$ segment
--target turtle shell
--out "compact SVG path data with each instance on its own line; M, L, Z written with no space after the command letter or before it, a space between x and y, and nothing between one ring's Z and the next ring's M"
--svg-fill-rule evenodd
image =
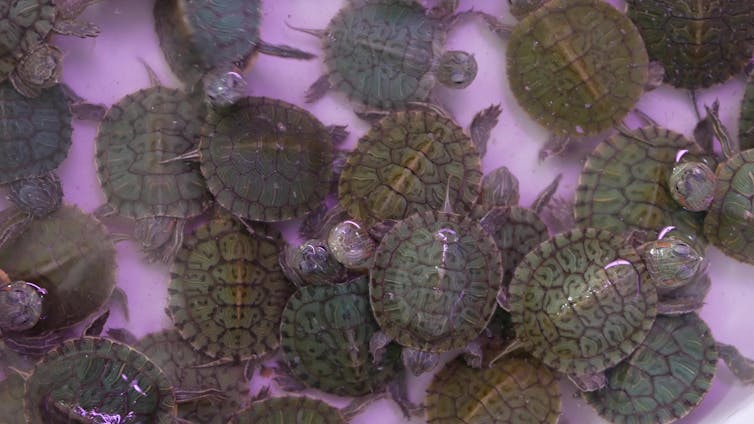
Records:
M18 93L9 82L0 84L0 155L0 185L25 178L40 176L55 169L66 158L71 144L72 128L71 124L72 116L69 107L69 103L60 85L42 90L40 97L28 98Z
M739 145L741 150L748 150L754 148L754 76L750 76L747 81L745 90L740 109L739 126L739 130L738 134L739 140Z
M348 282L327 286L305 286L292 295L284 311L280 329L282 349L287 363L294 377L311 387L340 396L361 396L378 392L396 376L401 367L400 348L394 344L389 345L381 363L374 365L369 350L370 338L379 328L372 315L369 303L368 288L368 278L364 276Z
M566 374L581 375L596 373L615 365L631 353L644 340L656 317L657 293L637 252L620 237L604 230L578 228L558 235L543 243L526 255L516 270L509 288L511 315L518 338L532 355L557 370Z
M664 81L676 87L691 89L705 88L717 83L723 82L742 70L754 52L754 10L750 2L737 0L711 0L702 2L695 0L627 0L627 14L637 27L645 42L650 59L659 61L665 69Z
M707 325L694 312L672 317L658 317L650 332L644 341L628 359L606 372L607 385L601 390L584 394L589 403L606 419L615 424L663 424L673 422L684 417L700 403L709 389L715 372L718 355L715 342Z
M754 230L751 219L754 209L751 204L754 197L754 150L748 150L736 154L718 166L716 174L717 178L714 197L704 221L704 234L710 242L730 257L743 262L754 264Z
M430 18L420 2L404 0L371 0L369 1L351 2L332 19L326 31L328 35L322 38L330 85L344 93L349 99L354 100L370 108L384 110L405 108L409 102L425 102L436 81L437 63L442 52L447 30L441 22Z
M588 157L579 179L575 200L574 215L578 225L604 229L617 233L635 229L649 231L649 238L655 238L664 227L673 226L689 235L701 235L704 213L686 211L673 199L668 187L668 179L680 151L688 150L688 157L699 156L702 152L698 145L675 132L657 127L646 127L632 131L630 136L617 134L600 143Z
M144 355L124 344L101 338L86 337L68 341L46 355L35 367L25 386L24 408L28 422L69 423L74 416L79 420L93 420L96 416L127 417L135 422L172 423L176 415L175 393L164 373Z
M346 424L346 421L337 409L320 400L304 397L287 396L269 399L252 403L251 407L238 412L227 424L244 424L248 423L261 424L289 424L293 423L340 424Z
M239 65L243 67L250 64L259 43L261 17L259 0L227 0L216 2L189 0L162 0L155 3L154 11L155 25L161 48L170 67L176 75L190 87L197 83L205 73L218 66Z
M334 150L331 137L326 127L310 113L294 105L278 100L256 97L247 97L226 108L212 110L203 129L200 146L201 170L205 177L209 188L218 203L238 217L258 221L281 221L301 216L315 209L330 191Z
M34 47L44 43L51 32L56 14L56 10L54 0L19 0L15 1L4 1L0 3L0 28L4 28L0 37L0 81L5 81L15 68L20 57Z
M217 217L198 227L185 241L178 253L172 269L169 290L168 311L181 335L197 350L214 359L242 361L267 358L278 346L280 318L287 299L293 292L278 263L278 256L282 241L279 233L275 230L262 225L254 225L255 234L249 234L240 223L229 217Z
M527 357L505 357L490 368L476 369L467 366L459 359L448 364L435 376L427 390L426 410L429 424L478 423L555 424L560 414L561 405L560 392L557 379L550 370L537 361Z
M442 352L463 347L478 336L488 323L496 307L496 297L502 284L502 264L499 251L494 242L477 221L464 216L434 211L428 211L415 214L395 225L383 238L375 254L374 265L370 272L370 298L374 315L381 329L392 339L402 345L413 349L430 352Z
M619 124L638 101L648 77L648 57L642 40L636 28L627 17L607 3L600 0L551 0L528 15L516 25L512 32L507 50L507 73L511 89L519 104L530 116L552 131L560 134L578 136L598 133Z
M225 424L230 416L241 408L242 403L248 392L248 387L242 379L244 368L241 364L227 364L210 367L200 367L213 360L198 352L174 330L165 330L145 336L133 347L143 353L163 371L173 386L190 391L214 388L220 390L228 399L221 401L202 400L178 405L178 418L206 424Z
M44 218L38 218L26 231L0 248L0 266L12 279L32 282L44 290L42 314L43 318L32 328L23 332L24 335L37 335L71 326L84 320L105 304L110 297L116 284L116 255L115 248L107 230L98 220L74 206L65 205Z
M468 135L451 119L429 110L394 112L383 119L360 139L354 151L349 154L347 162L341 174L338 189L340 202L350 215L368 225L387 219L403 219L416 212L442 209L449 184L449 197L454 211L458 213L470 212L480 192L482 176L481 159Z
M128 95L110 108L99 127L96 143L97 174L109 205L121 215L133 219L152 217L190 218L201 214L210 205L211 197L196 163L178 160L163 163L195 148L201 123L202 105L180 91L163 87L151 87Z
M24 395L24 387L25 383L23 378L17 373L11 372L6 374L6 378L0 383L0 424L16 424L25 422L23 403Z

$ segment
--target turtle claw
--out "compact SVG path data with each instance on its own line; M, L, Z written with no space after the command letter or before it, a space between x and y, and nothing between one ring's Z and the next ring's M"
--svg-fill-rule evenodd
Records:
M568 378L581 392L590 392L599 390L607 385L607 379L604 372L599 372L599 373L583 375L575 375L569 374Z
M213 401L221 402L227 400L228 398L222 391L214 388L199 390L175 390L176 403L187 403L205 400L212 402Z
M665 70L663 66L660 62L656 61L650 61L648 68L648 77L647 81L644 86L644 91L651 91L661 86L663 82L665 74Z
M473 368L481 368L482 366L483 357L482 346L478 340L470 341L464 349L463 358L467 365Z
M439 365L440 359L440 354L430 352L415 350L404 347L401 354L404 366L414 374L414 376L418 377L425 373L432 371Z
M572 140L569 135L558 135L552 134L543 148L539 152L538 158L540 163L549 157L558 155L564 152Z
M331 84L329 80L329 75L323 75L310 86L307 90L305 94L305 103L313 103L320 99L332 88Z
M732 373L744 384L754 384L754 361L742 355L736 347L718 342L716 344L719 356L726 364Z
M280 361L274 369L274 373L273 380L279 388L287 392L300 392L308 388L292 375L288 366L285 362Z
M327 127L328 132L332 139L334 145L338 145L344 142L347 138L350 133L347 130L348 125L332 125Z
M273 45L259 39L257 46L258 51L263 54L285 58L289 58L305 60L309 60L316 57L314 54L304 51L285 45Z
M316 37L320 39L327 36L328 32L325 30L310 29L298 27L292 25L286 21L285 25L292 30L308 34L312 36Z

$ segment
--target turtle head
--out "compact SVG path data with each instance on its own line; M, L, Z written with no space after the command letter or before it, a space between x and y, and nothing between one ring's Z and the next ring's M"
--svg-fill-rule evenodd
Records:
M509 10L513 16L520 20L530 13L539 8L546 0L508 0L510 6Z
M478 71L478 65L473 55L462 51L449 51L444 53L440 59L439 68L437 73L437 77L440 83L451 88L461 89L470 85L474 80Z
M36 285L23 281L15 281L0 287L0 328L4 331L23 331L34 327L39 320L42 314L42 298L43 290Z
M246 95L247 87L247 83L241 74L236 70L221 69L211 71L205 75L203 79L204 90L210 104L216 107L225 107L231 105Z
M669 190L674 200L681 205L684 209L692 211L704 211L708 209L714 197L716 182L716 175L705 163L692 161L688 162L682 162L675 165L672 170L669 179Z
M21 210L32 217L39 218L46 216L59 208L62 202L63 193L59 177L52 172L42 176L27 178L15 181L10 184L8 198Z
M23 94L30 97L35 97L39 95L41 89L47 88L55 85L60 81L62 70L62 62L63 56L61 51L53 46L45 44L41 44L32 50L22 58L11 76L11 81L16 89Z
M648 271L658 290L671 290L686 285L695 277L702 267L704 260L703 255L689 243L676 236L671 236L650 242L643 246L643 256Z

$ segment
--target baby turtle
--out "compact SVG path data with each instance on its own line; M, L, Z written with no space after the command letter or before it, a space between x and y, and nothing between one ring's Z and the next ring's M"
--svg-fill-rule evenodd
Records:
M514 347L522 347L547 365L581 382L617 364L631 353L647 335L656 317L657 292L654 285L647 283L648 277L644 265L635 249L628 245L625 239L608 231L591 228L576 228L545 241L525 256L517 268L509 288L511 317L518 337ZM578 383L582 389L587 389L586 382Z
M54 338L54 334L81 322L101 308L113 294L116 282L116 259L114 246L105 227L96 219L74 206L66 205L46 217L38 219L21 235L0 249L0 266L13 280L31 282L42 296L42 319L30 329L20 332L3 334L7 338L16 339L19 344L30 343L35 340L44 345L44 340Z
M438 108L423 108L416 110L393 112L376 124L359 141L354 151L349 154L346 164L341 174L338 189L339 201L352 217L369 226L385 220L400 220L416 212L442 209L447 187L450 183L450 202L453 209L459 213L468 213L479 195L482 176L480 155L478 146L486 145L490 129L496 125L501 109L496 105L477 113L468 135L449 117Z
M259 97L245 97L229 107L211 110L202 131L199 148L171 160L198 160L209 189L218 203L239 218L256 221L273 222L296 218L315 210L324 200L334 179L332 164L335 158L334 145L344 140L348 134L342 126L325 126L309 112L285 101Z
M273 398L253 402L250 407L239 412L231 418L228 424L244 424L248 423L261 424L288 424L297 423L336 424L346 424L348 420L341 411L320 400L302 396L287 396L283 397Z
M27 422L93 422L104 418L108 422L128 422L173 423L176 416L176 394L164 373L144 355L126 345L103 338L86 337L66 342L45 356L26 379L24 405Z
M163 53L173 72L190 88L201 82L209 101L216 106L228 106L245 95L246 83L242 75L245 69L249 67L258 53L297 59L310 59L315 56L288 46L270 44L260 39L261 13L261 0L222 0L218 1L162 0L154 3L155 27Z
M440 5L428 11L417 0L349 0L346 6L331 21L325 30L301 30L321 39L325 55L325 62L328 72L313 83L306 94L306 102L313 102L324 96L332 87L339 90L365 110L388 110L405 109L410 103L427 101L434 86L438 82L445 86L459 89L467 87L475 79L477 72L477 63L472 54L461 51L443 51L447 33L460 18L466 16L469 12L454 14L458 2L453 0L442 0Z
M673 422L684 417L699 405L711 386L718 358L723 359L733 369L739 365L751 371L751 364L730 346L716 343L707 325L694 313L672 317L658 317L648 336L629 358L607 372L607 385L602 390L585 394L587 400L601 416L613 423L653 423L663 424Z
M510 87L519 105L534 119L554 133L553 142L557 141L562 144L569 138L596 134L622 124L622 120L634 107L649 81L649 62L644 44L636 28L626 16L604 1L598 0L551 0L527 14L513 29L501 24L494 18L487 16L495 31L502 35L510 35L507 50L507 71Z
M0 82L9 79L15 89L26 97L37 97L43 89L56 85L61 78L63 53L49 42L52 33L82 37L96 37L100 29L93 24L73 20L90 5L100 0L18 0L16 1L5 1L0 4L0 25L3 29L3 33L0 37Z
M292 375L307 386L340 396L358 397L380 392L401 371L400 347L394 344L390 345L378 363L373 362L369 352L370 337L379 330L370 310L367 276L336 285L303 287L291 296L284 310L280 330L281 344L286 363Z
M36 98L28 98L18 93L9 82L0 83L0 120L3 124L0 128L0 184L9 184L9 198L16 208L3 212L2 224L17 220L18 224L7 226L9 231L0 234L0 245L18 235L31 223L32 219L45 216L61 206L63 193L59 178L53 172L67 156L72 140L72 119L100 119L105 112L102 106L85 103L66 86L60 84L41 90Z
M741 71L754 54L754 10L750 2L734 0L717 0L702 2L691 0L660 1L654 0L627 0L627 15L637 27L645 43L650 59L658 61L663 65L665 72L665 81L676 87L691 89L705 88L717 83L725 82L733 75Z
M468 367L459 359L448 364L435 376L427 390L425 405L427 412L427 423L434 424L476 423L555 424L558 420L561 410L560 390L557 379L549 369L536 360L526 357L511 357L500 361L490 368L479 370Z
M186 220L201 214L210 206L211 198L197 164L165 160L185 153L195 147L204 112L202 102L179 91L161 86L149 73L153 86L128 95L109 109L99 128L96 140L97 175L108 202L96 211L101 217L116 214L136 221L134 236L140 242L150 261L170 262L181 245Z
M293 292L278 263L278 257L282 242L281 235L275 230L263 224L256 224L252 227L253 233L249 233L241 223L231 217L219 215L198 227L184 242L176 257L172 270L167 310L180 334L197 350L210 357L216 363L264 360L276 350L279 344L279 322L285 303Z

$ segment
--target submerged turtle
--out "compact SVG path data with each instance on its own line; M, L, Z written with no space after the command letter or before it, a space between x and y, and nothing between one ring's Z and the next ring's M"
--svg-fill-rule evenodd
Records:
M702 2L694 0L677 0L666 2L654 0L627 0L627 15L636 25L644 40L650 59L659 61L663 65L665 72L665 81L676 87L691 89L705 88L717 83L725 82L733 75L741 71L754 54L754 9L750 2L734 0L718 0Z
M684 417L699 405L711 386L718 358L723 359L735 374L746 383L751 384L752 362L740 355L732 346L716 343L707 325L695 313L673 317L658 317L648 336L629 358L607 372L607 386L598 391L585 394L587 400L601 416L614 423L653 423L663 424L673 422Z
M54 339L56 334L84 320L102 307L113 294L116 282L116 264L115 249L107 231L98 220L75 207L66 205L46 217L37 219L24 233L0 249L0 267L12 280L29 282L42 296L41 319L31 328L23 331L3 333L7 343L14 341L24 349L39 345L43 351L49 345L45 341Z
M558 421L561 408L560 392L557 379L549 369L534 359L527 357L511 357L497 363L490 368L479 370L468 367L459 359L448 364L435 376L427 390L425 405L427 412L427 422L431 424L469 423L554 424Z
M495 31L509 38L507 53L507 71L510 87L519 105L534 119L554 133L549 148L556 152L562 150L569 138L596 134L613 127L620 126L624 117L633 109L640 96L650 84L649 61L644 44L636 28L626 16L604 1L598 0L551 0L537 7L540 2L513 2L524 6L517 13L526 14L520 22L512 28L498 22L495 18L488 15L487 19Z
M53 33L83 37L93 37L98 35L100 29L93 24L73 20L90 5L100 0L18 0L3 2L0 6L0 26L4 29L0 41L0 82L8 79L21 94L28 97L37 97L42 89L54 86L60 81L63 53L48 42Z
M437 82L452 88L465 88L475 79L477 72L477 63L472 54L461 51L443 51L447 33L460 18L471 12L454 14L458 2L453 0L443 0L439 6L427 11L418 0L351 0L331 21L325 30L301 30L321 39L325 53L325 62L328 72L317 80L306 93L306 102L315 102L333 87L339 90L366 109L383 110L405 109L411 102L424 102L429 99L431 91Z
M349 154L347 162L340 176L338 192L339 201L352 217L368 226L387 220L401 220L416 212L442 209L448 185L451 207L458 213L469 213L480 192L480 182L482 178L480 151L486 145L490 129L496 125L501 109L496 105L477 113L467 136L453 120L437 108L423 108L416 110L394 112L385 117L360 139L355 150Z
M245 95L246 83L242 75L258 53L297 59L312 59L314 55L283 45L272 45L260 39L261 13L261 0L223 0L210 2L189 0L162 0L154 3L155 28L165 57L173 72L190 88L201 82L210 102L217 106L228 106Z
M302 396L286 396L261 400L253 402L251 406L239 412L231 418L228 424L243 424L247 423L266 424L315 423L320 424L346 424L353 414L346 411L341 411L320 400Z
M348 134L342 126L325 126L315 117L305 110L284 101L260 97L245 97L229 107L211 110L202 131L199 148L169 160L198 160L209 189L218 203L239 218L267 222L283 221L302 216L316 209L329 193L333 178L334 145L344 140Z
M3 211L0 223L18 222L7 226L7 231L0 234L0 245L21 233L34 219L42 217L61 207L63 193L60 181L54 171L67 156L72 140L72 119L100 119L105 112L102 106L85 103L66 86L61 84L42 90L36 98L27 98L18 93L9 82L0 84L0 135L0 184L8 184L10 189L9 198L16 208Z
M180 334L197 350L213 359L214 363L266 360L279 346L279 324L285 303L294 290L286 279L278 263L278 257L282 242L281 235L275 230L263 224L254 224L251 234L236 220L228 216L216 216L187 237L177 255L172 269L167 310Z
M99 128L96 141L97 175L108 202L97 210L98 215L105 216L116 214L136 221L134 236L141 244L149 259L170 262L181 245L186 220L201 214L210 206L211 196L196 164L166 160L185 153L195 147L204 111L200 101L177 90L161 87L150 69L151 88L143 89L126 96L109 109Z
M344 283L326 286L308 286L300 288L289 300L284 311L280 328L281 344L286 363L292 376L307 386L340 396L362 396L381 392L400 370L400 348L396 345L390 345L377 363L373 362L369 352L369 343L372 336L379 328L372 315L368 293L368 278L364 276Z

